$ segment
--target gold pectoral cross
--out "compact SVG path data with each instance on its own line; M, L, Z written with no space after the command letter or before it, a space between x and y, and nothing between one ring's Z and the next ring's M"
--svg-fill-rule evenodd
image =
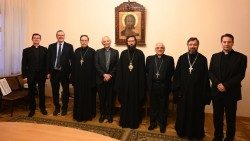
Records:
M131 62L128 67L131 72L133 70L133 66Z

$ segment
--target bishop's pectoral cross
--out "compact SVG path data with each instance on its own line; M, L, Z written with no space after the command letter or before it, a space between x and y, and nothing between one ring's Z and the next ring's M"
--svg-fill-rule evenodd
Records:
M155 74L157 78L158 78L160 74L158 72Z
M189 67L189 72L191 75L193 68L193 67Z

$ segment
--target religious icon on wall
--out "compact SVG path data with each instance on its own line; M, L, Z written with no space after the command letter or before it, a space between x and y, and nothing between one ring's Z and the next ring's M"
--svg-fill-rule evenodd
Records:
M141 5L135 2L124 2L115 8L115 26L116 24L115 33L115 43L118 45L125 45L126 43L126 37L129 36L133 35L136 36L138 45L145 45L145 8Z

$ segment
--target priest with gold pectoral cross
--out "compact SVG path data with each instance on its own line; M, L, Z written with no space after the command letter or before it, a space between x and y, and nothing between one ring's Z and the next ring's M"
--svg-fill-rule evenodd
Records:
M210 87L209 82L208 71L207 60L205 56L198 52L199 41L196 37L191 37L187 42L188 52L180 56L178 60L175 72L173 78L173 90L174 100L177 104L177 113L175 127L177 133L179 137L186 137L191 140L199 139L198 140L202 139L205 135L204 131L204 127L205 113L204 114L205 105L210 103Z
M147 130L152 130L156 128L158 124L160 128L160 132L163 133L166 131L167 119L167 114L169 94L171 91L171 85L172 87L171 79L173 75L174 71L174 60L172 56L165 55L164 53L165 49L165 45L162 43L157 43L155 47L155 50L156 54L151 56L148 56L146 60L146 64L147 84L147 90L149 94L150 100L151 111L150 112L150 125Z
M127 45L127 49L121 52L120 59L118 65L117 73L116 78L115 85L115 89L118 95L118 99L121 105L121 109L120 124L123 128L130 128L134 129L138 128L141 121L141 115L140 109L144 101L145 95L145 86L146 82L145 69L145 59L144 55L142 51L136 48L136 37L134 36L128 36L126 39Z

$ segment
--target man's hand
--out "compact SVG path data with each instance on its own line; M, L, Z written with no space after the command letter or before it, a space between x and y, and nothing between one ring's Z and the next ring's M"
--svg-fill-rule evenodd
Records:
M50 79L51 78L51 74L47 74L47 79Z
M105 74L103 75L104 79L103 80L107 82L108 81L110 80L112 76L109 74Z
M217 89L221 92L225 92L226 90L223 84L221 83L220 82L217 86Z

